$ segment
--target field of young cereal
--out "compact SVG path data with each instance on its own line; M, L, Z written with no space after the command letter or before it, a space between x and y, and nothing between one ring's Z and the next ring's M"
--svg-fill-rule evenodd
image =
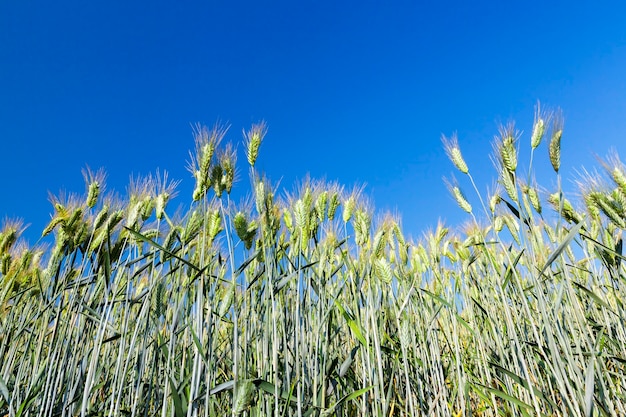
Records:
M55 236L50 247L28 247L20 241L22 222L6 219L0 232L0 415L19 416L422 416L626 416L625 270L621 236L626 223L626 168L615 154L602 164L603 173L579 179L580 200L567 199L560 187L545 192L530 175L518 175L518 152L530 143L530 174L535 151L545 148L559 185L562 120L558 113L537 112L530 138L520 138L513 125L503 126L494 145L498 184L492 195L480 195L455 137L444 139L444 151L477 194L480 210L470 204L456 179L448 181L450 192L472 220L462 232L440 226L417 242L406 240L397 217L374 214L360 192L320 181L304 181L295 193L280 192L254 168L267 128L262 122L244 134L253 198L236 205L230 198L236 174L236 154L232 145L223 145L226 129L197 126L195 149L189 167L196 181L188 212L173 214L167 210L178 184L159 174L134 180L124 201L102 192L104 173L85 171L86 194L54 197L52 221L42 234Z

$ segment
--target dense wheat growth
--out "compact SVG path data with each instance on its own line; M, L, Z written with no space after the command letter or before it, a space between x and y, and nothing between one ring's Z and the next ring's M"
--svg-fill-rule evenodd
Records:
M0 230L0 415L19 416L422 416L619 416L626 415L626 280L621 236L626 223L626 169L615 154L603 162L600 173L580 176L580 198L566 197L560 187L547 191L532 176L533 158L548 158L560 185L562 117L537 110L531 136L521 136L512 124L500 128L492 154L499 184L490 196L479 193L456 137L444 138L444 148L461 177L446 181L453 196L469 217L466 228L450 230L442 225L415 242L406 239L398 218L374 213L358 188L349 190L337 184L307 179L290 193L277 190L255 167L268 128L262 123L243 133L246 158L252 186L249 199L237 204L230 199L237 173L236 147L225 143L226 129L197 126L189 168L195 180L194 194L180 197L190 202L188 212L174 214L167 208L178 184L162 174L132 180L125 201L104 192L104 173L85 171L86 194L52 197L54 213L43 234L54 236L49 247L30 247L21 242L22 222L7 219ZM530 166L520 170L518 152L530 152ZM470 200L462 188L466 182L478 194Z

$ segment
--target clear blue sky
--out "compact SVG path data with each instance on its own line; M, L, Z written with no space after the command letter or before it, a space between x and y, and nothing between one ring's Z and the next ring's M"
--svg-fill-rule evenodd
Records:
M626 2L564 2L373 1L345 2L315 1L163 1L49 2L24 0L0 2L0 178L0 216L21 217L32 226L27 234L32 244L50 217L48 192L83 191L82 167L104 168L108 174L107 187L124 193L130 174L148 174L158 168L183 181L177 203L189 202L193 181L185 166L193 141L190 124L223 121L232 125L228 138L239 142L242 129L264 118L270 129L262 148L258 167L288 188L308 173L347 185L364 182L378 210L396 210L403 216L405 229L415 237L442 218L453 225L467 219L449 195L441 179L455 171L442 150L440 135L458 132L461 148L483 191L496 180L488 154L499 123L515 120L523 132L521 151L526 154L536 100L547 106L559 106L564 110L563 167L565 185L576 177L574 169L598 167L594 153L604 157L612 146L626 159ZM547 187L557 182L550 171L544 142L537 158L538 181ZM471 194L470 186L457 174L466 193ZM241 176L247 185L247 172L242 164Z

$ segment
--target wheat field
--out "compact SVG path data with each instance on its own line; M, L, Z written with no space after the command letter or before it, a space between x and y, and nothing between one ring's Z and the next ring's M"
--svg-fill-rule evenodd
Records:
M195 150L188 166L196 182L192 196L177 196L177 183L163 173L132 179L126 200L104 192L105 173L85 170L86 193L52 197L53 216L43 233L52 243L30 248L20 237L24 223L7 218L0 229L0 415L12 416L538 416L626 416L625 270L621 236L626 223L626 168L615 154L603 161L597 173L580 175L578 195L566 196L561 187L561 139L564 123L559 111L541 111L538 106L529 138L519 134L512 123L501 128L492 147L497 185L489 195L480 194L455 136L443 139L443 147L461 178L445 181L468 222L452 229L441 224L415 242L406 238L399 218L374 211L361 189L308 179L287 194L255 168L268 127L260 122L244 133L245 157L241 170L250 172L250 197L238 203L230 199L238 174L236 146L225 142L229 132L223 127L195 126ZM533 158L548 158L559 186L546 190L533 178ZM528 151L531 164L519 174L518 153ZM168 204L175 198L185 199L187 210L171 212ZM469 200L463 186L476 195Z

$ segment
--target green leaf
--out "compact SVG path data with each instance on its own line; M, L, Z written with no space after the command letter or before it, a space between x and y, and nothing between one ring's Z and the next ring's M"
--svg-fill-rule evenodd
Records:
M10 399L10 397L8 389L6 384L1 375L0 378L0 393L4 398L7 404L9 403Z
M239 276L249 265L256 258L257 258L261 250L257 250L254 254L244 261L235 272L235 276Z
M183 401L178 391L178 387L177 387L175 382L168 374L168 379L170 386L171 394L174 405L175 417L182 417L186 416L186 404L183 404Z
M298 276L304 270L313 266L319 262L315 261L300 267L296 270L287 275L283 276L274 286L274 294L276 294L290 281L294 278Z
M475 384L506 401L511 403L518 407L518 409L523 415L528 416L528 411L533 409L531 405L530 405L507 393L497 389L493 388L480 384Z
M518 384L523 387L530 392L531 386L529 381L504 368L503 367L492 362L488 362L490 366L505 374L515 381ZM557 409L556 404L543 394L543 392L538 389L534 386L532 386L532 391L537 397L546 402L551 406L553 410Z
M35 400L42 389L45 379L43 376L46 369L45 362L36 378L35 377L36 384L29 388L28 393L24 401L20 405L16 414L16 417L21 417L29 408Z
M508 266L507 269L505 273L505 278L502 285L503 288L506 288L513 274L513 273L525 250L526 249L522 249L513 262L513 263Z
M125 226L123 227L129 232L136 238L164 252L169 256L178 260L182 262L186 265L198 272L202 272L202 269L183 258L171 252L151 239L144 236L138 232Z
M364 394L373 388L373 385L369 386L353 392L342 397L339 401L329 408L322 411L322 416L328 416L334 413L337 407L338 407L345 402L353 400Z
M574 285L588 295L597 303L601 305L613 313L616 314L609 305L596 294L592 291L588 289L584 286L574 281L572 281Z
M229 380L216 386L209 391L209 395L214 395L218 393L226 390L230 390L234 388L234 380Z
M595 376L594 367L595 357L592 355L590 358L589 363L587 367L585 381L585 395L584 399L585 409L585 417L592 417L593 413L593 404L594 406L593 398L594 390Z
M583 221L580 221L579 223L572 227L567 235L564 240L550 256L543 267L540 271L540 276L544 275L545 272L551 265L560 255L571 242L578 233L581 228L583 224Z
M251 382L260 390L268 394L276 395L276 389L275 385L263 379L255 379ZM281 399L291 403L297 403L297 400L293 398L293 391L295 387L295 380L290 389L289 393L284 392L280 392L277 396Z
M422 288L421 291L440 303L449 308L461 325L467 329L474 337L478 337L478 336L466 320L461 317L456 311L456 307L451 304L439 296L427 290Z
M294 380L291 385L290 390L288 394L287 401L288 404L285 407L283 412L282 417L286 417L289 409L289 403L293 401L293 393L295 389L297 380ZM308 410L313 412L313 409ZM271 383L270 386L271 384L274 389L274 387ZM295 402L296 402L297 405L297 399Z
M344 361L341 365L338 373L340 377L344 377L347 372L352 364L359 348L359 344L351 350L350 354Z
M348 312L345 309L336 299L333 303L336 305L340 312L347 322L353 334L364 347L367 347L367 343L360 326L356 321L354 317Z
M199 352L202 359L207 366L209 365L209 361L206 355L205 349L203 347L193 328L191 326L189 327L195 345Z

